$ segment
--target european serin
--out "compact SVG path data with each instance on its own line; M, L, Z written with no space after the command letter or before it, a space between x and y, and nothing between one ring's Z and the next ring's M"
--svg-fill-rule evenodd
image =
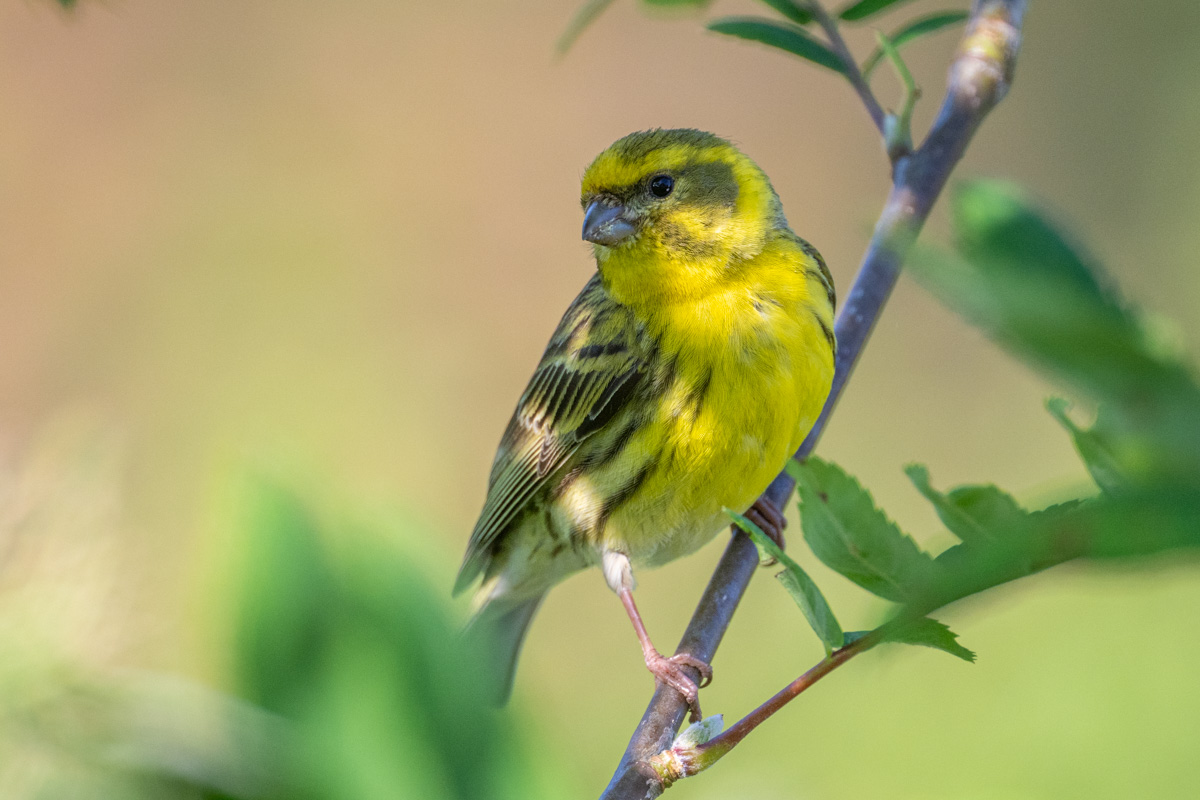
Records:
M686 653L666 658L651 645L633 600L632 562L653 567L697 550L728 523L722 507L743 510L776 534L784 523L779 510L755 501L799 445L817 418L830 389L836 347L833 330L835 295L830 274L817 251L789 229L778 197L761 169L726 140L705 132L682 129L638 132L618 140L588 167L582 180L583 238L593 244L598 269L565 313L513 415L496 454L484 508L475 526L455 587L456 594L483 576L475 597L476 625L487 631L498 650L501 697L507 697L524 632L547 591L573 572L598 564L633 621L650 672L682 693L699 718L698 686L682 667L691 666L709 680L710 667Z

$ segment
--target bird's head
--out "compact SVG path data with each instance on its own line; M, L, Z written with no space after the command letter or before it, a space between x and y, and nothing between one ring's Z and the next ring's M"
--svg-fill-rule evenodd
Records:
M714 135L690 129L640 131L620 139L597 157L583 175L581 196L584 213L583 238L593 243L602 278L617 299L627 303L639 299L655 302L691 298L707 293L726 279L731 268L761 252L771 230L786 226L779 199L761 169L729 142Z

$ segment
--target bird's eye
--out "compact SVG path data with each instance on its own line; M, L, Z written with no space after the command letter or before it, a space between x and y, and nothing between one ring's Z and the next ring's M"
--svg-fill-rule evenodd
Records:
M668 175L657 175L650 180L648 187L651 194L659 198L666 198L672 191L675 183L673 178Z

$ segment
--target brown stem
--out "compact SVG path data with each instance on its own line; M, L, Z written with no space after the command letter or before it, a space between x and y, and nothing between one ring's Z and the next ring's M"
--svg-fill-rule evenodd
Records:
M1027 0L974 0L964 37L949 70L947 92L937 119L920 147L897 161L893 170L893 186L861 266L835 324L838 349L833 387L820 417L796 456L807 457L819 438L855 364L898 277L902 261L979 124L1005 95L1012 79ZM756 549L744 534L735 533L704 593L676 652L689 653L709 663L758 564ZM676 692L658 687L601 800L640 800L657 797L663 789L661 778L649 765L649 759L669 747L687 708ZM763 495L778 507L784 507L794 485L789 476L781 472Z
M817 664L741 720L707 743L698 747L698 751L715 751L726 752L731 749L760 724L823 677L855 656L871 648L880 642L883 636L880 628L837 650Z
M687 750L679 751L667 750L651 760L661 778L664 790L678 780L695 774L714 763L735 747L755 728L821 679L857 655L879 644L885 636L884 628L880 628L835 651L781 690L741 720L708 742Z

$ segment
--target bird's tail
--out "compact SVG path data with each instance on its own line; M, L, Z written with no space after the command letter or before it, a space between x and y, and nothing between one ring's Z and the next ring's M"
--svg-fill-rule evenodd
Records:
M519 653L530 622L545 595L540 594L513 605L494 602L482 608L470 622L465 632L475 653L485 662L480 671L488 683L488 695L498 707L506 703L511 693Z

